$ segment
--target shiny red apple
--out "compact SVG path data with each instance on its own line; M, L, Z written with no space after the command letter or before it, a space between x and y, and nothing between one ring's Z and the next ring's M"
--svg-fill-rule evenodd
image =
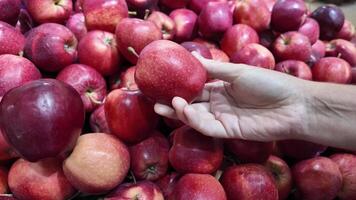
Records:
M85 24L85 18L83 13L76 13L72 15L71 15L67 21L66 23L66 27L75 35L78 41L80 41L87 33L88 32L86 27Z
M19 55L23 51L25 44L25 38L23 34L18 30L14 29L16 28L12 26L11 25L4 22L0 21L0 47L1 45L0 51L0 55L3 54L10 54Z
M152 22L161 30L162 34L162 39L166 39L170 40L174 38L176 30L176 25L174 21L169 16L162 12L158 11L154 11L148 16L147 20Z
M195 51L196 52L202 56L208 59L212 59L212 56L210 52L209 48L202 44L195 42L184 42L180 44L186 49L191 52Z
M332 56L337 57L343 59L349 63L351 65L349 66L355 67L356 65L356 46L352 43L349 41L341 39L336 39L331 41L326 44L326 56Z
M164 200L163 194L162 193L159 187L155 184L149 181L139 181L141 182L133 183L127 183L120 185L105 197L105 200L116 200L133 199L152 200Z
M355 35L356 31L355 27L352 22L346 19L345 18L344 23L340 31L336 34L336 38L348 40L348 41L352 40L352 39Z
M173 11L169 14L169 17L174 21L175 25L175 32L174 41L179 42L187 41L191 40L197 35L198 25L197 21L198 17L194 12L188 9L181 8L183 9L177 9Z
M253 43L249 44L248 44L232 55L231 60L231 62L236 63L241 63L264 68L270 69L274 69L275 67L275 60L273 55L268 49L263 46L259 44Z
M350 83L352 76L351 71L351 67L348 62L342 59L335 57L324 57L314 64L313 69L312 67L313 79L316 81L327 82L342 83L342 84L346 83Z
M307 14L307 7L304 1L302 0L277 0L272 10L271 23L272 28L277 31L279 32L296 31L304 22L306 18Z
M317 21L312 18L306 18L306 19L303 24L299 27L298 32L301 33L309 38L310 42L312 45L319 39L320 31L319 25Z
M275 70L278 71L295 76L296 77L306 80L312 80L312 72L309 66L305 63L301 61L295 60L286 60L276 64Z
M70 0L24 0L27 9L31 16L38 24L49 23L56 23L63 24L69 17L72 12L73 8L73 2Z
M18 17L20 13L21 4L21 0L1 0L0 3L0 21L2 21L8 23L12 25L15 25L18 19Z

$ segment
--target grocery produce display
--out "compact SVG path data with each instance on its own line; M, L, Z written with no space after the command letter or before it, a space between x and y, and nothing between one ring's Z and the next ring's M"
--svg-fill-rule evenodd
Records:
M205 58L223 62L240 63L276 71L310 81L329 82L339 84L356 84L356 40L355 27L338 6L328 4L311 11L307 2L301 0L0 0L0 200L95 200L99 199L112 200L332 200L356 200L356 154L350 151L300 140L285 140L265 142L243 140L239 138L224 139L209 137L177 120L163 117L154 112L155 102L170 106L174 97L179 96L191 104L201 92L207 82L213 81L203 65L196 57L195 53Z

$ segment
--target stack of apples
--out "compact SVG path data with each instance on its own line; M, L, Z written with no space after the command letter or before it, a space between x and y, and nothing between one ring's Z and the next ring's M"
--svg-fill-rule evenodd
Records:
M325 5L311 11L303 0L71 0L0 0L0 199L38 200L95 199L121 200L126 199L153 200L269 200L299 199L311 200L356 200L356 155L351 152L304 141L292 140L261 142L233 139L225 140L206 136L179 121L158 116L153 109L155 102L170 105L173 97L180 96L192 103L209 79L203 66L190 52L195 51L203 57L223 62L242 63L277 71L308 80L346 84L356 83L356 38L354 25L344 17L342 10L335 5Z

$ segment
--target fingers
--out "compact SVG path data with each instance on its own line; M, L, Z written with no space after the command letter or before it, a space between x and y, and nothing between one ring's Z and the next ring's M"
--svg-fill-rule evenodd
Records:
M162 104L156 103L154 106L154 111L158 114L165 117L173 119L178 119L174 109L169 106Z
M224 82L222 81L216 81L214 82L206 83L203 90L199 96L195 99L195 102L206 102L210 101L210 97L212 89L215 88L220 87L224 87Z

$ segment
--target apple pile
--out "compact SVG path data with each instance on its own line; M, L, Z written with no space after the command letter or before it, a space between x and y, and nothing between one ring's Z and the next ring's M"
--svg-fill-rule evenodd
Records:
M205 136L179 121L158 116L153 109L155 102L170 105L173 97L179 96L192 103L210 79L203 65L190 53L194 51L204 57L223 62L242 63L277 71L311 81L331 82L341 84L356 83L356 38L354 25L344 17L342 10L335 5L325 5L313 10L302 0L0 0L0 199L38 200L97 199L117 200L126 199L155 200L273 200L295 199L308 200L356 200L356 155L349 151L298 140L266 142L247 141L239 139L222 139Z

